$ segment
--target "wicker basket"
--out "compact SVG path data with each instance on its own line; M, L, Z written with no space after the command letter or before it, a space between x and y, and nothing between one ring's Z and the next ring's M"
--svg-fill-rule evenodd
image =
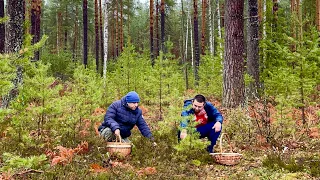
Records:
M242 157L242 154L236 153L223 153L222 148L222 140L224 135L226 136L230 147L230 151L232 152L232 146L231 146L229 137L224 133L223 132L220 138L220 153L210 153L212 156L215 162L216 162L223 165L235 165L239 163Z
M127 156L131 153L131 149L132 147L131 143L122 143L121 140L121 136L119 139L119 142L117 141L118 139L117 137L116 142L107 142L107 147L106 145L107 151L111 154L118 154L125 157L126 156Z

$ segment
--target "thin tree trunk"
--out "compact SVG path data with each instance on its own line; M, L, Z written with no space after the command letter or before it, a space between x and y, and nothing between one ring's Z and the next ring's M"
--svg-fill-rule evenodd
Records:
M41 0L32 0L31 9L31 35L33 36L32 43L33 44L39 42L40 38L40 30L41 12ZM37 61L39 60L39 51L36 51L34 56L34 60Z
M101 61L101 67L104 67L104 41L103 36L104 38L103 31L103 22L102 17L103 19L102 12L102 3L101 1L103 0L99 0L99 11L100 27L100 45ZM103 76L103 68L101 68L101 76Z
M124 41L123 26L123 0L120 0L120 52L124 51L123 50L124 45Z
M25 1L23 0L8 0L7 3L7 11L9 19L7 23L5 38L6 38L5 51L7 53L14 53L18 52L21 48L23 42L24 30L23 26L25 18L24 14L25 12ZM11 100L13 100L18 94L18 86L22 84L23 82L23 70L21 66L17 66L17 75L13 81L14 87L8 94L2 97L2 101L0 109L1 108L8 108Z
M250 76L254 79L254 82L250 84L249 89L248 95L251 99L258 96L258 88L260 87L259 72L259 33L258 7L257 0L249 0L248 3L249 22L248 33L248 42L247 47L248 45L247 52L247 71Z
M272 25L273 29L273 32L276 32L277 27L278 13L278 0L273 0L273 6L272 10L273 14L273 27Z
M180 36L181 40L181 51L180 49L181 54L182 64L186 63L185 62L184 49L185 48L184 41L185 41L184 36L184 18L185 14L184 9L184 5L183 0L181 0L181 38Z
M69 25L68 22L68 5L66 5L65 14L65 19L64 34L64 50L66 51L68 48L68 30L67 26Z
M149 20L150 24L150 27L149 25L150 29L150 51L151 65L154 66L154 51L153 46L154 48L153 39L153 23L154 11L153 13L154 7L154 1L152 0L150 0L149 14L150 22Z
M115 24L116 22L115 26L116 24L115 31L116 31L115 34L115 56L118 57L119 53L119 22L118 17L119 19L118 13L119 15L118 10L118 0L114 1L116 2L115 7L116 5L115 10Z
M189 34L188 36L189 30L189 10L187 9L187 18L186 23L187 21L186 26L186 30L185 45L185 59L187 62L188 56L188 42ZM189 7L187 2L187 8Z
M161 14L161 51L164 52L165 52L165 0L161 0L161 6L160 10Z
M75 14L75 18L74 31L73 46L73 62L75 61L76 57L77 44L77 40L79 35L78 34L78 6L76 6Z
M156 50L155 54L157 58L159 55L160 44L159 41L160 43L159 34L159 0L156 0L156 21L155 26L156 26L155 30L156 34L156 41L155 46L156 44L155 52Z
M221 5L221 24L223 28L225 24L225 7L223 2Z
M99 72L99 16L98 18L99 13L98 10L99 12L98 5L98 0L96 0L94 1L95 5L94 3L95 11L95 50L96 66L96 71Z
M320 0L316 0L316 23L318 31L320 31Z
M214 9L213 6L213 0L209 0L208 7L209 5L209 31L210 29L209 36L210 52L211 55L214 55L214 17L215 11L211 10Z
M193 40L193 36L194 36L192 32L193 32L193 28L192 23L193 25L190 13L189 14L190 28L190 38L191 52L191 63L193 68L194 66L194 51Z
M296 17L297 13L297 7L296 0L291 0L291 12L293 20L292 18L291 23L292 21L291 28L292 28L291 33L292 31L292 36L295 40L296 38L296 21L295 19L297 16ZM296 51L296 45L294 42L291 46L291 50L294 51Z
M87 63L88 65L87 61L88 51L88 33L87 35L88 31L88 21L87 17L88 19L87 12L88 14L87 7L87 0L83 0L83 63L85 68L87 68Z
M198 27L198 15L197 4L197 0L195 0L193 1L194 11L194 28L193 26L194 32L194 40L195 62L194 69L195 81L195 85L198 86L199 80L199 76L198 72L200 63L200 57L199 44Z
M4 53L5 51L5 24L3 23L4 24L0 24L0 53ZM5 14L4 11L4 0L0 0L0 18L3 18Z
M218 35L220 40L219 40L220 56L221 60L223 58L222 49L222 41L221 43L222 39L221 24L221 20L220 9L220 5L219 0L216 0L217 6L217 19Z
M104 38L104 61L103 66L104 64L103 71L103 78L106 79L107 69L107 65L108 49L108 24L109 26L108 21L108 10L107 3L108 5L108 0L105 0L104 9L104 34L103 32Z
M243 16L244 4L244 0L236 0L238 1L230 0L225 0L226 7L225 18L225 52L224 57L223 86L223 105L228 108L232 107L236 107L244 103L244 60L243 56L244 50L244 38L243 27L244 23Z
M206 0L202 0L202 21L201 25L202 25L201 31L202 29L201 36L201 54L204 55L205 55L205 41L206 25L206 10L207 4Z
M62 27L62 14L59 10L57 13L57 49L58 55L60 50L60 49L62 45L62 34L61 36L62 29L61 31Z

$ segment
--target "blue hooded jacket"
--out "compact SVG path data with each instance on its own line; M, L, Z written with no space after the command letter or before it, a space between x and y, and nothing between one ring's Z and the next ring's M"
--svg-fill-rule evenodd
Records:
M121 130L120 131L121 137L125 138L130 136L131 135L131 131L136 124L142 135L148 138L152 138L152 134L149 127L145 121L142 115L142 110L138 108L134 109L136 110L132 110L127 106L126 97L125 95L121 100L118 100L114 102L109 106L105 115L104 120L98 129L100 131L108 126L113 132L117 129Z
M215 122L219 121L222 125L223 119L223 118L221 114L213 105L213 104L207 101L206 100L204 107L205 110L207 114L208 118L208 122ZM195 113L192 107L189 109L188 107L192 105L192 103L193 99L189 99L184 101L184 108L181 114L181 115L183 118L181 122L180 123L180 127L182 128L186 128L189 122L187 119L188 116L195 114Z

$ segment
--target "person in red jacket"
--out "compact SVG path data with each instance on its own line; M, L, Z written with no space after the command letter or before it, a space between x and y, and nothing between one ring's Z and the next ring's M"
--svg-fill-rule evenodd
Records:
M195 115L194 116L193 120L199 122L196 126L196 131L200 133L200 138L204 138L207 137L211 142L207 149L209 153L212 153L213 151L214 146L221 132L222 126L223 118L221 114L210 102L206 101L206 99L203 95L199 94L200 95L196 95L193 99L189 99L184 101L184 109L181 114L183 118L181 122L180 121L180 126L182 130L179 132L178 139L182 140L186 137L188 133L186 129L189 123L188 117L191 115ZM190 106L191 104L191 108L189 108Z

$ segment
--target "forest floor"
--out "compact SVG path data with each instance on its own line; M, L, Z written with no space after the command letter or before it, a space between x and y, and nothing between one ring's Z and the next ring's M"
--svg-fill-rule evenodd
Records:
M137 128L133 129L131 139L133 146L131 155L124 157L109 154L106 150L106 143L101 138L97 136L96 128L98 123L91 123L90 133L83 132L84 139L74 141L80 143L75 147L66 147L60 146L45 152L48 159L37 168L39 169L17 168L13 171L8 171L0 172L0 180L5 179L255 179L281 179L285 180L298 179L320 179L320 141L318 135L314 138L310 138L308 135L302 136L297 140L288 141L284 144L271 145L272 143L259 142L259 138L254 142L248 142L233 144L235 152L244 155L239 164L231 166L222 165L215 162L208 152L203 149L192 151L177 152L174 147L177 143L176 132L176 127L169 127L171 136L167 134L161 134L157 132L156 117L155 112L150 112L144 117L151 127L158 145L154 147L150 141L143 137L141 135ZM0 158L0 167L6 165ZM215 148L215 152L219 152L219 144ZM105 112L100 109L98 113L102 114ZM31 147L29 151L33 151Z

